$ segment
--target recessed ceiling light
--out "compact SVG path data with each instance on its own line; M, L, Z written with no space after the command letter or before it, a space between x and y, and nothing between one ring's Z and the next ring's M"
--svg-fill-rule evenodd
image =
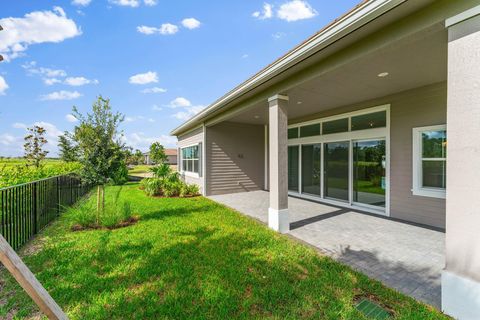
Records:
M390 74L387 72L381 72L383 73L379 73L378 76L379 77L383 78L388 76Z
M299 105L303 103L302 101L298 101L297 104Z
M255 115L254 117L255 119L259 119L261 117L259 115Z

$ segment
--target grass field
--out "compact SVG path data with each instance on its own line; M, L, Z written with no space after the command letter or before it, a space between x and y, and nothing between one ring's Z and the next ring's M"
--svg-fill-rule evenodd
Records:
M60 175L78 171L81 167L79 163L72 162L68 163L54 159L47 159L42 162L42 165L39 169L32 166L27 166L26 160L19 158L0 158L0 188L28 182L58 175Z
M71 319L336 319L367 319L355 309L357 298L367 296L392 311L393 319L448 319L437 311L386 287L351 269L286 236L275 233L263 225L203 197L180 199L146 197L136 184L127 184L121 191L121 198L131 201L134 212L140 216L140 222L124 229L70 232L73 211L68 212L46 230L23 251L24 260ZM3 269L0 273L0 318L8 318L16 313L16 319L25 319L37 315L37 309L9 275ZM107 187L107 197L111 197L119 187Z

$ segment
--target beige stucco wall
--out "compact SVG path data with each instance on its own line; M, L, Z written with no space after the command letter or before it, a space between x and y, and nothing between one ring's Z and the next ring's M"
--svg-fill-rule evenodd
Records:
M207 195L223 194L248 191L259 190L263 188L264 180L264 126L228 122L224 122L206 129L206 159L207 163L206 168Z
M478 282L480 281L480 147L478 140L480 128L480 15L454 26L450 30L449 52L448 99L448 127L449 133L447 151L448 155L447 172L450 177L447 181L447 200L446 269L458 275L465 276ZM477 290L477 302L480 302Z
M362 109L385 104L391 104L391 124L390 131L391 151L390 166L391 170L390 187L390 213L391 217L441 228L445 228L445 199L439 199L412 195L412 156L413 143L412 128L417 127L446 124L446 83L439 83L377 99L313 114L307 117L290 121L290 123L300 122Z
M204 132L202 126L186 134L182 135L178 137L177 147L180 148L200 143L203 143L204 139ZM202 176L197 177L191 175L187 173L181 173L181 163L178 163L178 169L181 174L182 179L186 182L190 184L195 184L200 187L200 191L204 194L204 180ZM202 166L202 159L200 162Z

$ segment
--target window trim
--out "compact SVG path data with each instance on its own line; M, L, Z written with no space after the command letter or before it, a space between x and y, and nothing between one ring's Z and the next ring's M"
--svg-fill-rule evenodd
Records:
M201 161L200 159L201 155L198 152L200 152L200 143L194 143L196 144L185 145L187 146L182 146L180 149L181 154L180 173L186 176L188 176L196 178L200 178L200 176L199 172L190 171L184 170L183 163L184 160L197 160L198 162L198 168L200 172L200 165ZM198 158L184 159L183 154L183 150L192 147L196 147L198 148L197 153L198 154ZM192 163L192 168L193 166L193 161Z
M422 133L426 131L446 131L447 129L446 123L441 125L438 125L413 128L412 133L413 143L413 147L412 178L412 194L416 196L421 196L435 198L446 199L446 188L422 187L423 173L423 169L422 165L423 159L423 152L422 148L423 146Z

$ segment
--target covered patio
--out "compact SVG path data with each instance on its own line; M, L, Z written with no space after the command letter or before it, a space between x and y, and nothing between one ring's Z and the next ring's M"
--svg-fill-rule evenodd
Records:
M390 287L421 301L439 308L441 304L441 272L445 263L444 259L445 234L441 231L432 228L401 222L367 213L306 200L293 197L289 197L290 229L290 235L316 248L323 253L360 271ZM264 191L249 192L210 196L211 199L239 211L264 223L268 223L269 192Z

